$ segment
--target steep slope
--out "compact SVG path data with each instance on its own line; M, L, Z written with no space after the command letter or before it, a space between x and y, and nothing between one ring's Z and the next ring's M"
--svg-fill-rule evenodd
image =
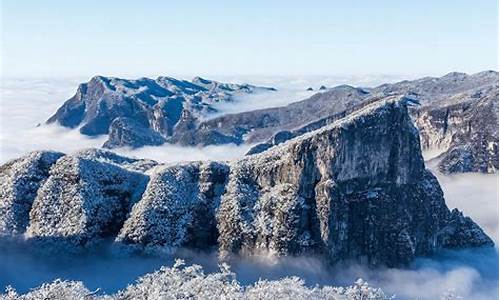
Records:
M89 150L59 158L50 169L48 178L42 183L31 207L27 237L33 240L77 247L92 245L102 238L115 237L115 242L138 249L147 249L189 247L203 250L218 249L222 257L229 258L232 253L246 255L269 253L276 255L322 255L331 263L352 258L374 265L400 266L409 264L416 256L429 255L446 248L456 249L474 247L493 246L493 242L473 221L456 210L450 211L446 206L440 186L435 177L424 167L418 133L408 113L407 105L414 101L408 98L389 97L371 103L331 124L293 139L262 153L231 162L196 162L157 166L154 162L124 158L102 150ZM9 192L1 197L12 199L22 196ZM1 168L8 173L13 164L9 163ZM0 219L12 218L4 213Z
M412 114L420 131L423 149L442 152L436 159L440 160L438 167L442 173L472 172L493 173L497 171L499 166L498 157L498 86L486 89L478 90L453 96L450 100L451 104L445 103L438 105L428 105L416 110Z
M40 188L31 208L26 236L31 239L45 243L62 247L67 244L71 247L78 245L92 244L100 237L113 236L121 227L131 206L140 198L148 179L142 172L156 165L156 162L130 159L121 157L109 152L91 149L82 151L70 156L63 156L51 167L48 178Z
M238 143L253 143L265 140L277 131L287 129L292 129L315 120L326 117L333 114L341 112L362 102L369 94L365 90L345 85L346 86L340 86L323 93L319 93L305 100L293 103L283 107L278 107L226 115L205 121L201 122L189 130L177 131L172 138L170 142L185 145L207 145L212 144L212 140L206 137L217 135L221 135L225 136L227 140Z
M88 83L84 83L79 86L76 94L62 105L53 116L48 119L47 123L58 123L63 126L72 128L79 127L82 134L93 136L110 133L110 139L106 142L105 147L110 148L122 146L132 146L157 145L165 142L168 137L172 135L176 125L184 112L188 112L196 118L202 117L216 110L211 105L216 102L231 101L234 95L275 90L271 88L259 87L246 84L241 85L222 83L197 77L192 82L180 80L168 77L160 77L155 80L147 78L132 80L95 76Z
M69 100L47 122L57 122L66 127L81 126L80 131L87 135L108 134L109 138L103 146L107 148L124 147L140 147L146 145L159 145L166 142L183 145L208 145L234 143L262 143L253 148L249 153L257 153L287 140L335 121L362 105L389 95L411 95L420 101L422 108L414 108L411 112L421 133L423 151L439 152L439 169L444 173L467 172L479 172L488 173L497 172L498 166L498 72L486 71L471 75L454 72L438 78L430 77L362 89L344 85L327 89L307 99L286 106L226 115L211 119L204 120L214 109L211 104L220 101L230 101L235 94L275 90L245 84L241 85L216 82L198 77L189 82L162 76L155 80L144 78L137 80L128 80L96 76L88 83L80 85L77 94Z
M471 75L460 73L451 73L439 78L428 77L413 81L405 81L393 84L385 84L370 90L370 94L366 96L360 104L350 105L346 111L337 113L290 130L279 129L266 141L253 147L248 154L253 154L261 152L287 140L331 123L347 114L358 107L390 94L408 94L413 98L418 99L421 106L412 108L411 113L419 130L422 143L422 149L441 153L438 166L443 173L472 172L492 173L498 171L498 72L486 71Z
M0 235L12 235L21 233L25 231L29 221L29 213L37 192L40 187L49 176L49 168L64 154L56 152L35 151L23 157L11 161L0 167Z

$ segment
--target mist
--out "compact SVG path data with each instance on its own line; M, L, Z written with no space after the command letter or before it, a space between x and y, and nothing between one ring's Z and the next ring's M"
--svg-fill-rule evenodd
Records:
M445 175L435 172L444 193L444 197L449 208L457 208L463 211L465 215L470 216L495 242L498 247L499 235L499 227L498 223L499 217L498 213L499 209L499 205L498 201L499 197L499 178L498 174L484 174L472 173L449 175Z
M85 148L100 148L106 140L106 136L91 137L80 134L78 129L69 129L53 124L49 125L43 124L57 109L62 103L74 95L80 80L76 79L58 80L10 80L2 80L0 111L0 163L22 156L30 151L39 150L54 150L69 154ZM122 148L114 150L115 152L132 157L153 159L165 163L181 161L206 160L230 160L243 155L252 145L237 146L233 144L218 146L196 147L181 147L173 145L165 144L161 146L142 147L138 149Z
M305 279L308 285L342 285L351 284L360 277L368 281L372 286L381 287L387 294L396 294L398 299L436 299L451 289L465 299L498 299L498 251L492 249L441 253L433 257L419 259L408 269L371 269L356 263L345 264L329 268L324 265L323 260L312 257L293 257L278 259L271 257L241 258L232 265L232 270L236 272L238 280L244 284L251 284L260 278L277 279L287 276L299 276ZM83 281L89 289L101 288L104 293L112 293L124 288L143 274L154 271L164 265L171 266L176 257L184 258L187 263L196 263L202 265L207 273L217 271L217 254L213 252L205 253L181 250L173 255L131 255L118 251L109 243L94 251L77 256L63 255L52 256L41 253L22 241L0 241L0 290L10 285L22 292L58 278ZM63 102L75 93L79 79L62 80L2 80L0 111L0 164L33 150L48 149L71 153L83 148L102 146L106 138L102 136L91 138L82 135L76 130L70 130L54 125L37 125L49 118ZM451 208L456 207L475 220L498 245L498 175L466 174L447 176L434 171L444 192L447 205ZM313 80L281 77L250 81L248 83L278 87L278 92L238 97L231 103L217 105L222 113L234 113L252 109L283 105L302 99L316 92L319 85L333 86L349 81L320 79L313 84ZM172 162L198 160L231 160L242 156L252 145L234 146L182 147L171 145L134 149L122 148L115 151L121 154L134 157L154 159L160 162ZM316 91L308 92L304 90L311 85ZM372 79L372 85L379 84L376 80ZM366 87L371 80L365 79ZM364 85L361 79L359 85Z
M236 275L237 280L243 285L250 285L261 279L276 280L291 276L297 276L305 280L306 286L346 286L361 278L368 282L371 286L382 288L387 295L397 295L396 299L438 299L443 295L451 292L465 299L495 299L498 292L498 252L494 249L476 249L472 251L446 251L432 257L418 259L407 269L370 268L354 262L327 267L323 259L312 257L290 257L278 258L270 256L243 257L235 258L231 263L231 269ZM2 241L0 249L0 289L10 284L19 292L23 293L45 282L50 282L58 278L81 281L91 290L100 289L101 293L110 294L122 289L143 275L158 269L162 266L173 266L175 258L183 258L189 264L202 265L206 273L218 272L217 252L199 252L180 249L173 254L137 255L127 253L107 242L89 252L77 255L63 254L53 255L41 252L24 241L10 242Z
M282 106L308 98L318 92L303 90L287 89L268 92L270 91L263 92L259 92L252 94L245 94L236 96L232 102L223 103L221 101L213 106L219 111L206 117L213 118L225 114L231 114L260 109Z

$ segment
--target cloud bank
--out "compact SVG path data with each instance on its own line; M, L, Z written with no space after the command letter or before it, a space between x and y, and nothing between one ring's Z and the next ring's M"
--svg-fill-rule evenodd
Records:
M242 259L232 266L239 280L245 284L250 284L261 278L276 279L292 275L301 276L310 285L340 285L351 284L360 276L374 286L382 287L386 292L398 295L398 299L437 299L448 290L452 290L465 299L497 299L498 289L498 255L496 251L463 251L459 252L448 252L432 258L420 259L408 270L394 269L383 269L373 270L353 263L330 269L325 267L320 260L308 257L276 259L262 257L258 259ZM0 95L0 163L25 154L30 150L51 149L69 153L82 148L99 147L105 141L105 137L90 138L83 136L76 130L70 130L55 126L35 126L43 122L67 99L73 95L80 80L3 80ZM46 257L20 246L0 242L0 289L10 284L20 291L26 291L44 282L58 278L81 280L92 290L99 287L109 293L123 288L144 273L151 272L163 265L172 266L174 257L126 256L104 249L100 252L76 257ZM498 175L465 174L452 176L437 175L449 207L457 207L473 218L498 244ZM270 97L264 94L253 95L246 98L237 98L234 103L221 105L219 109L226 113L239 112L252 109L283 105L299 100L310 94L304 88L310 86L316 89L321 84L328 86L345 83L337 79L318 81L280 77L258 81L247 80L251 83L278 87L279 91ZM145 147L137 150L127 149L117 149L119 153L129 156L154 159L161 162L170 162L213 159L218 160L229 160L242 156L250 146L237 146L233 145L186 148L170 145L155 147ZM217 270L217 262L215 253L196 253L182 250L178 255L190 263L200 263L209 272Z

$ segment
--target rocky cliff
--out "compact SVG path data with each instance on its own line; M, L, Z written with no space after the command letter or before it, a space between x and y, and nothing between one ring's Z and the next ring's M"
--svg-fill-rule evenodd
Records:
M30 171L44 174L31 189L38 190L29 210L18 210L14 203L28 202L7 188L1 200L8 209L1 210L0 218L4 224L15 216L28 221L16 223L26 225L26 237L34 241L74 247L89 246L103 238L114 238L116 243L141 250L187 247L206 250L217 249L223 257L229 258L231 254L252 255L263 253L278 255L321 255L331 262L354 259L376 265L400 266L409 264L416 256L430 255L442 249L493 246L493 242L473 221L456 210L450 211L445 203L441 189L436 179L424 166L418 133L408 113L409 98L389 97L371 103L326 126L297 137L267 151L230 162L195 162L170 165L158 165L154 162L121 157L103 150L89 150L49 160L42 169ZM12 170L15 163L10 162L2 167L3 184L11 186L20 178ZM37 161L32 154L17 161ZM41 152L49 158L60 154Z
M442 153L439 157L439 169L444 173L467 172L493 173L498 169L498 79L498 72L486 71L471 75L454 72L438 78L430 77L382 85L374 88L357 88L346 85L326 89L307 99L285 106L226 115L207 120L203 117L214 111L212 103L222 101L231 101L233 96L239 94L274 90L245 84L241 85L221 83L197 77L190 82L164 77L153 80L145 78L137 80L128 80L98 76L80 86L75 96L69 100L49 119L48 123L56 122L67 127L80 127L81 133L89 135L108 134L109 138L103 147L110 148L127 146L136 147L147 145L159 145L165 142L190 146L235 143L260 143L249 153L257 153L287 140L335 121L360 106L385 96L407 94L417 98L423 106L411 110L421 134L423 151Z
M163 143L173 134L184 114L189 114L196 119L217 111L212 107L212 103L232 101L235 95L275 90L271 88L259 87L246 84L236 84L222 83L197 77L191 81L179 80L169 77L160 77L155 80L147 78L143 78L136 80L129 80L111 77L95 76L88 82L80 85L75 95L61 106L53 116L48 119L47 123L56 123L69 128L79 127L80 133L91 136L105 134L109 134L109 139L104 146L110 148L126 146L135 147L147 145L158 145Z
M354 109L385 96L393 94L406 94L418 100L420 105L411 109L411 114L419 130L423 150L441 153L437 158L439 170L444 173L472 172L493 173L498 170L498 107L499 103L498 80L498 72L488 71L470 75L459 73L451 73L439 78L428 77L412 81L404 81L393 84L385 84L373 89L366 89L365 97L360 101L349 104L345 110L291 129L283 128L276 129L271 137L264 142L256 145L248 153L253 154L261 152L287 140L331 123L343 117ZM332 97L331 102L336 100L331 91L323 93L321 97Z
M497 172L499 164L498 159L499 150L498 145L498 85L494 87L488 87L454 95L449 101L434 105L427 105L412 112L417 126L420 130L420 134L424 150L440 152L440 155L435 159L439 160L438 166L441 172L446 173L473 172L492 173Z

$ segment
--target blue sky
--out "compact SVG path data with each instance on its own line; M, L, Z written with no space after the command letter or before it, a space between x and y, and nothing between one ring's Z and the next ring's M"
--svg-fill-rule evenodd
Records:
M378 74L421 74L438 75L453 71L475 72L486 69L497 69L497 0L346 1L216 1L106 1L2 0L2 75L6 77L52 77L105 75L122 76L140 76L196 74L207 75L283 75Z

